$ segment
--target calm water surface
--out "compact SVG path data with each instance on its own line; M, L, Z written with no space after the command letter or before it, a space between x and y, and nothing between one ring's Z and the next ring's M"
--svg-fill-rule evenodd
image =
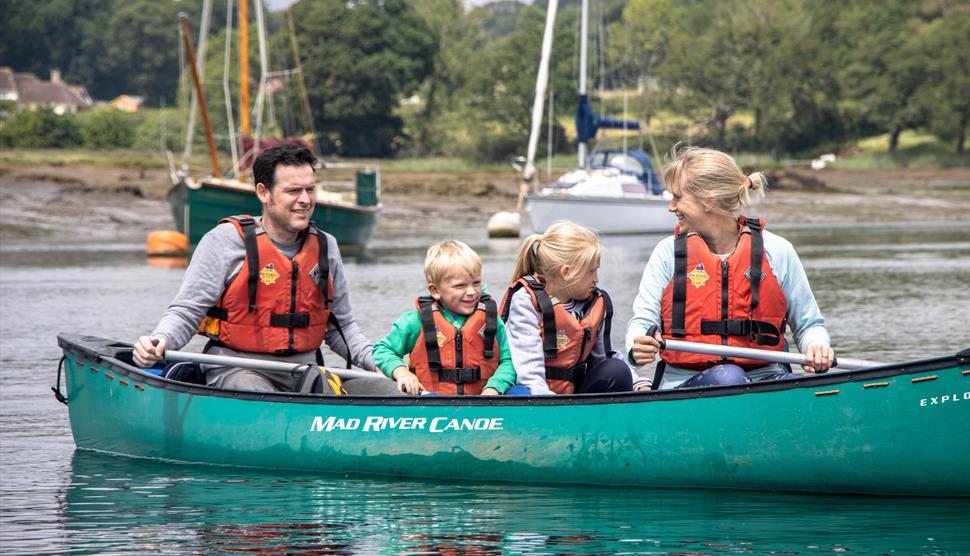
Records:
M705 554L741 553L970 554L970 500L825 496L774 493L551 487L457 483L442 469L442 482L420 482L360 477L339 477L164 464L75 451L65 408L54 400L49 389L60 354L54 338L58 332L91 334L130 341L151 329L177 289L183 270L147 266L140 243L130 241L93 247L60 243L0 244L0 552L13 554L222 553L600 553ZM891 361L954 352L970 346L970 225L962 222L774 229L796 244L839 352L852 357ZM444 234L418 230L408 234L379 237L367 256L347 260L355 312L367 335L379 338L422 291L423 250ZM612 293L616 308L615 342L619 343L645 260L660 236L605 238L600 285ZM512 269L516 241L487 241L481 229L456 232L483 254L486 281L498 296Z

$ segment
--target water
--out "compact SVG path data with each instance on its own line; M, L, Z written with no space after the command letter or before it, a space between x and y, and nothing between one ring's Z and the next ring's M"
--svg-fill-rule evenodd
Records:
M65 408L54 400L49 389L60 354L54 339L57 332L94 334L129 341L150 330L177 289L183 270L148 266L137 238L125 237L89 248L70 238L56 242L5 242L0 248L0 552L13 554L212 553L593 553L705 554L740 553L970 554L970 500L825 496L742 492L548 487L454 482L443 468L441 483L283 473L162 464L75 451ZM774 228L796 244L839 352L851 357L889 361L955 352L970 345L970 223L924 223ZM423 289L422 266L425 246L446 234L418 228L380 236L367 256L346 261L357 318L368 336L380 337ZM660 236L605 238L600 284L612 294L616 310L614 340L619 343L645 260ZM498 296L511 271L516 241L486 241L481 230L468 228L456 233L482 252L488 289Z

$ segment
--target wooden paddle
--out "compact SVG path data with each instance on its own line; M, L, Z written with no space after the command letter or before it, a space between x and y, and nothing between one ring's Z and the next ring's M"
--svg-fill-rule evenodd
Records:
M232 367L240 367L259 370L291 372L305 372L317 366L314 364L298 363L232 356L207 354L169 350L165 350L163 359L173 362L190 362L202 364ZM366 378L381 378L391 380L382 373L360 370L327 368L327 370L343 379Z

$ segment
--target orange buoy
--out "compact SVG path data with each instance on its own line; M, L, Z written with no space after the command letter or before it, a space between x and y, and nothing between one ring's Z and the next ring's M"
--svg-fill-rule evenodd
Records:
M146 252L148 256L187 256L189 249L189 242L187 236L177 231L169 230L162 230L150 233L147 238L146 245Z
M184 256L148 256L146 259L146 263L150 266L164 268L185 268L188 264L188 257Z

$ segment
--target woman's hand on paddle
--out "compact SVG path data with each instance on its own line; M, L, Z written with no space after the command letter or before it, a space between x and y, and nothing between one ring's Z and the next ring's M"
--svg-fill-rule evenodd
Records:
M415 374L411 372L406 366L400 366L393 371L392 376L397 383L400 391L410 395L420 395L425 389Z
M138 339L134 346L133 355L133 360L139 367L148 368L152 366L163 358L166 345L165 340L160 338L154 338L150 336L143 336Z
M646 365L654 362L659 351L662 338L658 330L653 336L646 335L635 337L632 349L632 359L638 365Z
M835 358L834 350L830 346L816 345L810 345L805 352L805 362L801 367L807 372L824 372L830 369Z

